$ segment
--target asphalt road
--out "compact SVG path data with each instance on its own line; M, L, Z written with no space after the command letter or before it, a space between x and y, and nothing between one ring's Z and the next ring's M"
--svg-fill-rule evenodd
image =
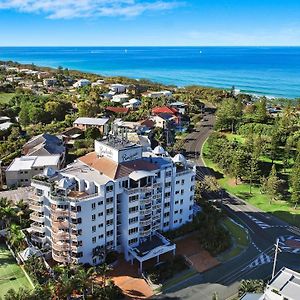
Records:
M300 270L300 228L292 226L278 219L270 214L263 212L242 200L230 195L226 191L220 195L216 195L212 194L207 196L215 199L218 204L235 220L248 230L250 241L249 247L237 257L206 272L197 275L169 289L165 294L158 297L160 299L199 299L203 300L208 299L212 299L212 295L217 292L220 300L228 298L236 293L241 279L267 279L271 277L273 264L274 251L276 240L280 240L280 247L282 251L278 255L276 270L284 266L289 267L296 270ZM189 158L194 160L198 164L197 173L197 180L203 179L205 175L212 175L211 171L205 166L200 154L202 146L205 141L212 131L215 119L213 111L209 109L203 120L187 138L186 149Z

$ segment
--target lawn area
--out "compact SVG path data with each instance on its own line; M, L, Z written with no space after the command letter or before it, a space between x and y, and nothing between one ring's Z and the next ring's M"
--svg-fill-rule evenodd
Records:
M294 209L292 205L285 201L273 201L270 205L268 196L264 194L261 194L259 186L252 186L252 194L249 193L249 184L245 183L240 183L235 186L233 178L224 175L223 178L218 179L221 186L229 192L257 207L263 211L268 212L281 219L289 223L294 225L299 226L300 222L300 209ZM222 173L219 167L211 161L207 156L208 152L208 143L206 142L203 147L203 158L207 166L217 172Z
M234 140L238 142L239 143L243 144L245 142L245 138L241 135L229 133L226 133L226 137L227 137L229 141L234 141Z
M22 287L31 289L32 287L21 268L16 262L14 258L10 252L4 244L0 244L0 297L3 297L9 289L17 290Z
M0 93L0 104L2 104L3 102L3 104L7 103L12 99L15 94L16 93Z
M249 243L248 235L245 229L229 218L226 218L223 223L223 224L230 233L233 240L233 245L231 249L218 256L218 259L222 262L229 260L240 254L248 245Z

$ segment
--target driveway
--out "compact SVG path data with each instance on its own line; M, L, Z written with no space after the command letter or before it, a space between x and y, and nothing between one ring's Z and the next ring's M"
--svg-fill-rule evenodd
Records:
M146 299L153 296L153 291L146 282L138 273L138 265L135 263L133 267L130 262L125 261L124 258L120 258L116 266L112 272L111 270L110 275L117 286L122 289L123 293L126 295L126 299Z

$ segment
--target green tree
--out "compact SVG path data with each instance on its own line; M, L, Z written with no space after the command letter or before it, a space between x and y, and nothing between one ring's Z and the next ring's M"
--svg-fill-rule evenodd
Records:
M299 205L300 197L300 154L298 154L298 155L295 162L291 172L290 178L291 194L291 201L294 205L294 206L296 210L298 203Z
M102 137L102 135L98 128L96 127L90 127L86 129L85 133L85 137L86 139L90 139L94 140L98 139Z
M274 164L273 163L271 171L268 178L267 177L266 188L266 192L269 196L270 198L269 203L271 204L272 201L277 199L280 194L280 191L279 191L281 180L278 178L276 168Z
M265 284L263 280L242 280L239 287L239 296L241 296L247 293L262 293L264 292Z
M78 105L78 111L80 116L83 117L96 117L100 110L99 106L96 101L88 100L84 101L81 101Z

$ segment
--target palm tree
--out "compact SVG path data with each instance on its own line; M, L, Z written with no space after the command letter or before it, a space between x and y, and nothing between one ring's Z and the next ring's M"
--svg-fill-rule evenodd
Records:
M22 231L21 230L20 226L15 224L11 224L9 229L9 233L8 238L11 245L19 251L19 250L23 248L22 246L25 246L23 245L24 241L24 235Z
M108 272L113 269L108 265L109 264L104 263L100 265L95 268L96 272L101 276L101 284L104 288L106 286L106 282L108 278Z

